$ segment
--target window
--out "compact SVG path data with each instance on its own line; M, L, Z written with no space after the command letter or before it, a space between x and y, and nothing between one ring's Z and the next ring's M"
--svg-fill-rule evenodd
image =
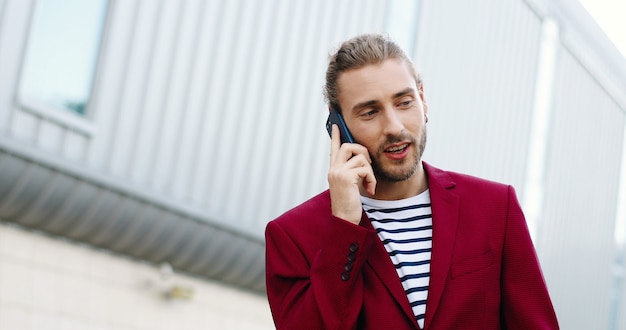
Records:
M89 99L97 61L107 4L107 0L39 0L36 5L25 55L19 89L19 98L22 105L32 110L52 109L47 111L67 111L84 116Z

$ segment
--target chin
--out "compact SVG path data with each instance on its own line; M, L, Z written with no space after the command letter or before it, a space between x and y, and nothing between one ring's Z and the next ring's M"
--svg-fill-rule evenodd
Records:
M418 162L410 165L406 164L401 168L389 168L392 167L397 167L395 166L386 166L380 169L374 168L374 173L377 179L378 180L388 182L400 182L405 181L411 178L417 171Z

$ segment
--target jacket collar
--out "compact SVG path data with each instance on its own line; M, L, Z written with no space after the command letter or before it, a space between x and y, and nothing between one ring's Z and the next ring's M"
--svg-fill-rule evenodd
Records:
M431 200L431 207L433 215L433 247L431 257L430 282L426 308L425 327L427 328L437 310L445 285L451 262L459 213L459 196L453 191L456 184L449 174L422 161L427 177ZM378 241L373 247L367 263L399 304L407 316L418 326L401 283L398 279L397 273L382 243ZM363 212L361 226L374 230L367 215Z
M425 326L427 328L437 311L444 289L451 264L459 216L460 197L455 192L456 183L448 173L423 162L427 176L431 199L431 208L433 215L433 246L431 256L431 264L429 289L426 307Z

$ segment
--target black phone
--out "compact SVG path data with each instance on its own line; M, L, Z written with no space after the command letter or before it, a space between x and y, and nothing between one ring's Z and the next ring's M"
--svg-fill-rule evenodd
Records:
M355 143L355 142L341 114L336 109L331 109L326 124L326 126L329 136L332 136L332 124L336 124L338 126L340 133L341 143Z

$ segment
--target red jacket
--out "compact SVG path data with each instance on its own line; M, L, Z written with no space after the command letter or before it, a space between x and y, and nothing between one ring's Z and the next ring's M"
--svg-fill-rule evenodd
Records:
M431 260L430 284L426 306L425 329L558 329L558 324L520 206L512 187L456 173L443 171L424 163L429 185L433 215L433 246ZM405 293L392 262L364 212L359 226L331 216L330 193L325 191L269 223L266 229L266 269L267 295L277 329L419 329Z

